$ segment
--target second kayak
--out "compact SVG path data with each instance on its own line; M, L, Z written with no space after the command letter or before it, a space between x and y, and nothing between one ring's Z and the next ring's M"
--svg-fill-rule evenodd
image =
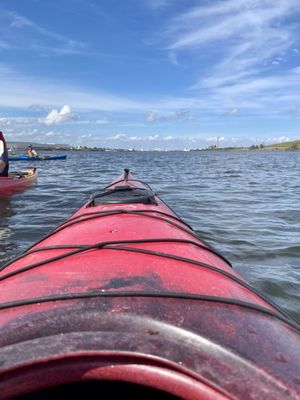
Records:
M10 172L8 177L0 177L0 196L8 196L19 192L31 186L36 180L38 175L36 168L27 168L22 171L18 172Z
M136 180L126 169L121 177L93 196L73 215L21 255L0 269L0 387L1 399L68 398L77 395L99 399L107 390L110 398L187 400L272 399L300 399L300 328L283 310L254 288L235 272L226 259L197 235L147 184Z
M59 160L66 160L67 156L67 155L48 156L48 155L43 156L43 155L37 157L33 157L25 155L16 155L12 156L12 155L8 157L9 161L40 161Z

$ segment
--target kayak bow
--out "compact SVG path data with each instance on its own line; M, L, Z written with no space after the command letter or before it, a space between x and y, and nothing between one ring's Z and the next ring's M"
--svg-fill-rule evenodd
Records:
M0 270L1 289L0 320L0 387L1 399L7 399L64 398L73 394L98 397L108 389L111 398L150 399L219 399L300 399L300 327L280 308L252 287L234 271L227 260L203 240L144 183L136 180L126 169L121 177L93 196L72 216L25 252Z

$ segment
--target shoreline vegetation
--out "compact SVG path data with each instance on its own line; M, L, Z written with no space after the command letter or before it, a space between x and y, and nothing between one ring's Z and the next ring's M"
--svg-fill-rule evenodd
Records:
M253 145L249 147L218 147L217 145L213 145L206 148L185 149L181 150L179 149L175 150L157 149L136 149L114 148L93 147L85 146L73 146L66 144L51 144L33 143L32 145L35 149L39 151L43 150L48 151L116 151L162 151L222 151L300 151L300 140L291 141L282 143L266 145L265 144ZM8 145L12 153L17 153L24 152L27 147L27 143L21 142L9 142Z
M228 147L218 148L213 146L213 148L208 148L207 150L221 151L223 150L254 151L300 151L300 140L293 140L295 141L290 141L282 143L273 144L267 145L264 144L254 145L247 147Z

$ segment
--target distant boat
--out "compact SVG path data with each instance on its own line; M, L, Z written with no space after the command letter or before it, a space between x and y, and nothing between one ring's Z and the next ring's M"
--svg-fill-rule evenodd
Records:
M67 156L68 155L60 155L52 156L44 155L36 157L31 157L27 155L14 155L10 154L8 158L10 162L11 161L38 161L57 160L66 160Z

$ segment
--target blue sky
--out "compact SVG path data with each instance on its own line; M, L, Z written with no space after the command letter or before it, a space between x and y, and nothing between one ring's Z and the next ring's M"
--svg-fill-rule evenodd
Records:
M300 138L300 0L109 0L0 0L0 128L8 140L120 148L167 149L202 148L216 143L218 136L221 147L281 142Z

